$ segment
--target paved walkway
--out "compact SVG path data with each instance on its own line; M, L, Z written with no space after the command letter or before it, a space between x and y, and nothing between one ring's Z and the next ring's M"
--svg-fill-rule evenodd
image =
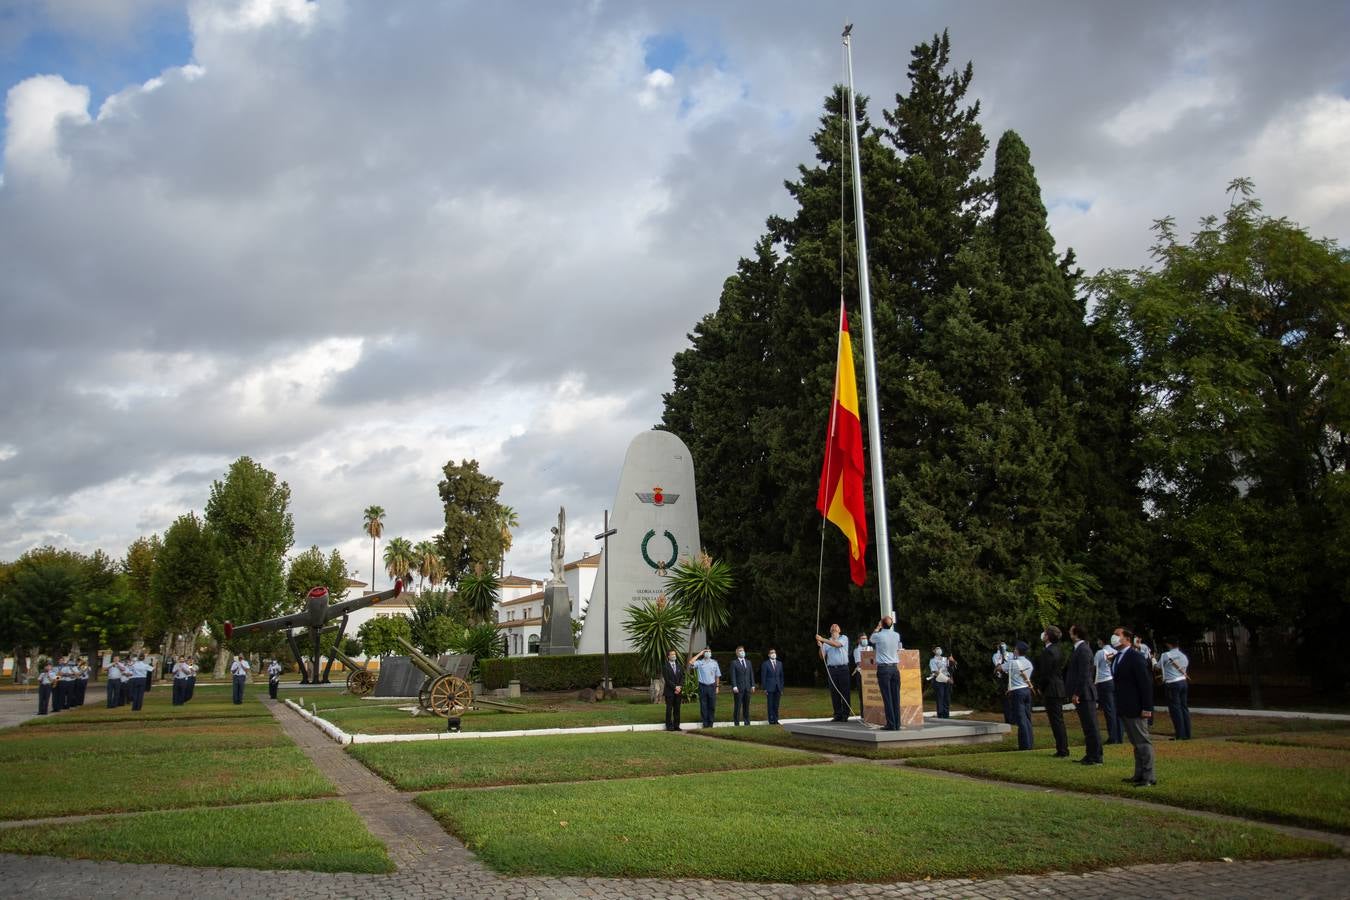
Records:
M0 728L14 726L36 716L38 699L36 688L31 690L7 691L0 694Z
M387 845L399 871L382 876L127 864L0 854L0 882L8 895L54 899L128 895L144 898L360 898L364 899L445 897L524 898L723 898L908 897L1003 898L1012 896L1093 897L1123 892L1134 898L1210 897L1241 898L1350 896L1350 857L1324 860L1146 865L1081 874L1054 873L983 880L958 879L888 884L789 885L697 880L666 881L649 879L502 877L491 872L413 801L414 795L398 792L289 709L269 704L285 732L329 775L340 792Z

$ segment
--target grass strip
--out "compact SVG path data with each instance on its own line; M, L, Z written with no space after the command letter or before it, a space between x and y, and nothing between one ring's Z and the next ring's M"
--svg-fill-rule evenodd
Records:
M1135 863L1209 859L1336 855L1330 845L1291 838L1266 829L1123 807L1093 806L1082 799L1049 794L1013 794L977 784L938 781L923 773L853 764L697 775L686 778L521 787L485 792L432 792L417 800L493 868L511 874L727 879L782 882L879 881L1085 870Z
M1300 732L1238 737L1233 739L1238 742L1279 746L1312 747L1335 750L1350 751L1350 730L1330 732Z
M137 863L169 863L183 865L306 870L328 872L383 873L395 870L383 844L370 833L355 812L343 801L329 801L315 804L275 803L243 808L168 811L98 819L63 825L49 825L0 830L0 852Z
M1155 745L1158 786L1138 790L1120 782L1133 773L1133 755L1129 745L1106 747L1105 766L1083 767L1043 752L1005 753L933 757L914 760L911 765L1085 792L1122 795L1192 809L1201 809L1267 821L1295 824L1345 833L1350 831L1350 759L1341 751L1308 747L1272 746L1213 740L1163 743Z
M176 808L227 803L243 803L329 796L335 793L333 785L297 747L290 746L247 750L200 751L192 754L123 752L117 747L103 757L43 757L5 763L6 790L0 792L0 820L79 814Z
M747 745L718 744L687 735L659 732L531 737L496 740L351 745L347 750L364 764L402 790L539 783L604 778L632 778L752 768L800 765L823 762L821 757Z
M0 731L0 763L88 754L97 756L170 752L175 753L288 746L291 742L276 723L255 719L231 720L188 720L170 723L157 722L154 727L131 727L115 729L103 726L26 729L11 728Z
M271 718L266 707L247 696L241 705L234 705L226 694L216 700L196 695L191 702L178 706L172 706L169 689L155 692L164 696L148 697L141 711L134 711L127 705L110 709L101 703L97 705L88 703L84 706L25 721L22 727L52 727L76 725L123 725L152 721L179 721L195 719Z

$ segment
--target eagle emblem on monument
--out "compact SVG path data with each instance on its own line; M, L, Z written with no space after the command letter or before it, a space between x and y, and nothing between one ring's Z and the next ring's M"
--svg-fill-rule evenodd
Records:
M657 506L672 505L679 499L679 494L666 493L662 487L656 485L651 492L636 492L636 496L641 502Z

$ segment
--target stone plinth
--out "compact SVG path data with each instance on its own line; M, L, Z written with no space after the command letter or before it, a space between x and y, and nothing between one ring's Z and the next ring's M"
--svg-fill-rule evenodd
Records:
M540 655L569 655L575 652L572 635L572 607L569 590L566 583L545 585L539 651Z
M904 729L924 727L923 712L922 677L920 667L918 650L901 650L899 654L900 700L900 727Z

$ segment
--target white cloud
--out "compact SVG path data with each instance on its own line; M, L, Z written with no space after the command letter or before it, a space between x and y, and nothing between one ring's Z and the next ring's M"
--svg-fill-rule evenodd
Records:
M1143 97L1131 102L1106 121L1102 127L1106 135L1126 146L1137 146L1157 136L1171 131L1184 120L1208 121L1226 113L1236 97L1231 86L1216 78L1203 76L1181 76L1159 87Z
M5 141L5 167L9 179L25 176L37 179L63 177L69 174L70 163L61 146L61 128L66 125L88 125L90 93L88 87L70 84L60 75L39 75L27 79L10 88L6 98L7 131Z

